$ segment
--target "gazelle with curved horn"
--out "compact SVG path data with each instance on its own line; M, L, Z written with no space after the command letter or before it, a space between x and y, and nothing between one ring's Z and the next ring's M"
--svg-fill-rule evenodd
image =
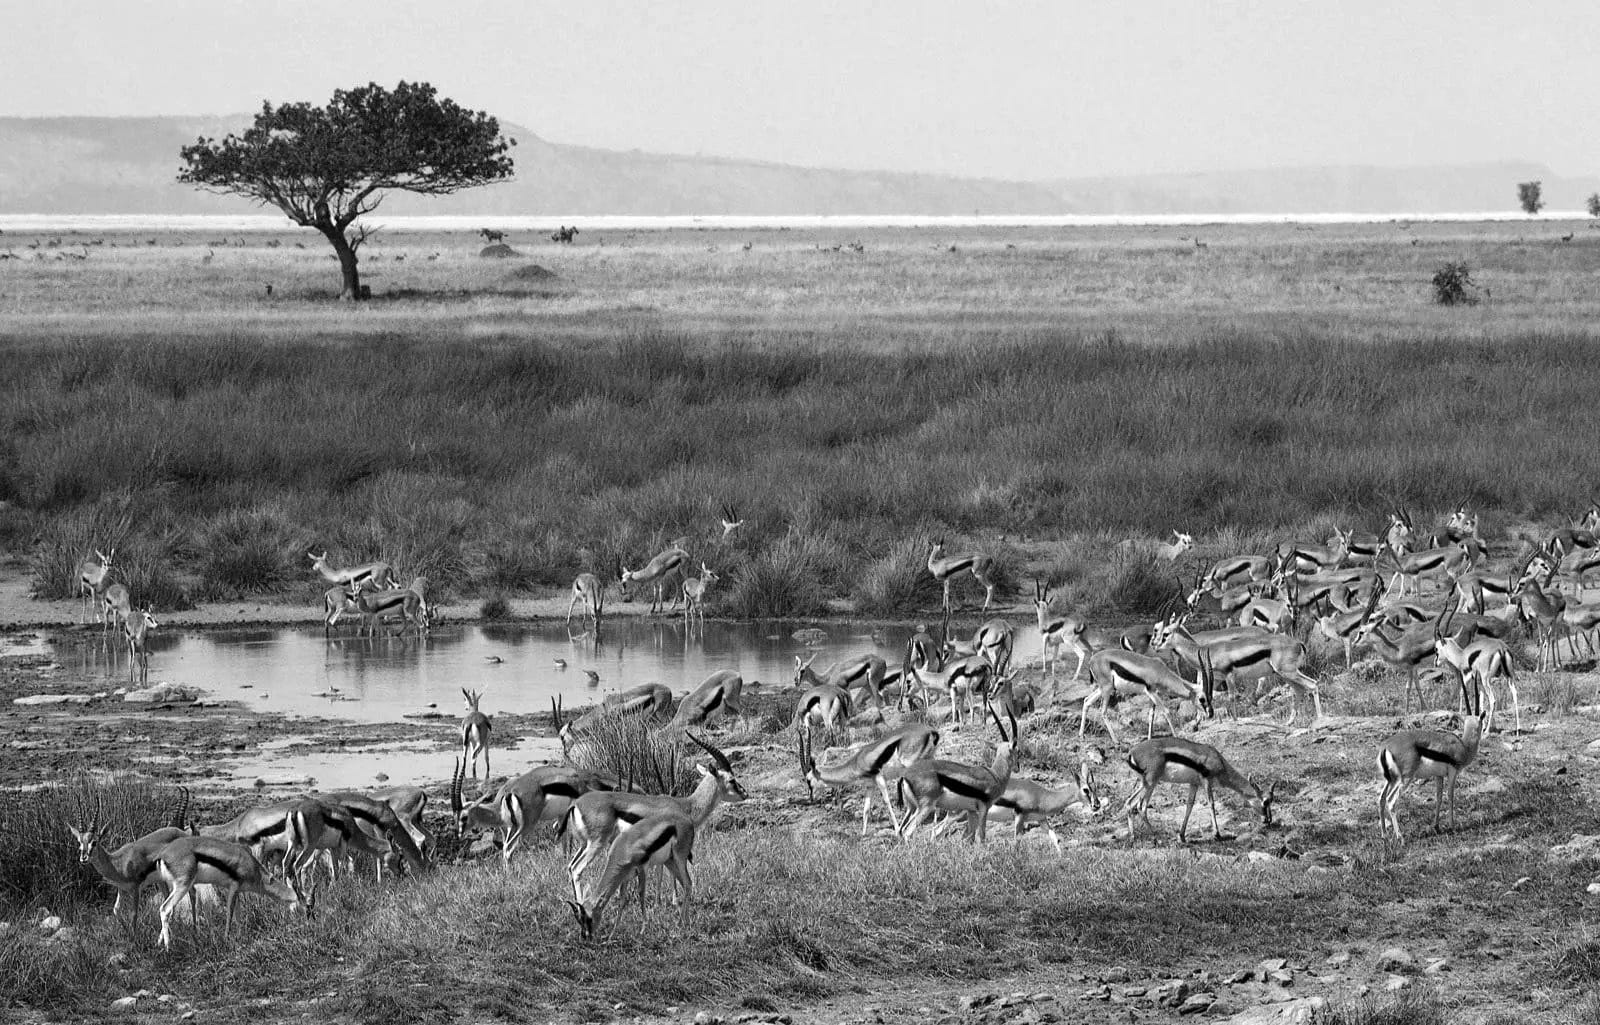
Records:
M664 866L672 876L680 893L680 928L687 931L694 886L691 866L696 829L693 821L680 814L667 814L641 820L634 828L618 832L608 849L600 881L589 899L585 900L575 888L574 896L578 898L567 902L575 915L583 941L592 941L604 909L629 880L637 881L641 919L641 936L647 923L645 903L645 869Z
M1016 836L1020 837L1032 827L1043 826L1057 852L1061 851L1060 838L1050 820L1075 806L1081 806L1096 814L1103 806L1096 789L1092 765L1088 760L1081 762L1073 786L1058 788L1047 787L1032 780L1012 777L1008 780L1002 793L993 803L992 809L1010 813L1014 816Z
M1512 698L1516 733L1520 736L1520 706L1515 682L1514 665L1510 649L1504 641L1491 637L1481 637L1464 644L1449 631L1453 614L1446 618L1436 642L1436 655L1440 665L1449 665L1460 678L1463 696L1463 709L1477 708L1481 703L1478 693L1481 689L1492 687L1495 680L1506 679Z
M1406 583L1410 582L1410 594L1420 594L1420 583L1424 578L1438 582L1459 576L1473 567L1475 561L1470 547L1464 542L1451 544L1410 553L1392 552L1392 558L1397 570L1391 585L1401 595L1407 593Z
M796 705L792 726L799 732L809 732L813 730L828 731L836 728L851 716L851 704L848 691L837 685L829 683L817 683L803 691Z
M619 791L591 791L578 797L562 819L561 832L572 837L581 847L571 860L568 869L575 893L582 899L581 875L618 833L630 829L644 819L666 816L687 817L697 829L703 829L721 803L737 803L746 799L746 792L736 777L732 764L721 750L690 732L686 736L710 756L709 763L695 763L702 780L688 797L631 793Z
M401 583L388 562L377 561L341 569L333 567L328 560L328 553L325 549L320 555L312 551L307 554L317 572L331 584L344 585L358 585L367 590L399 589Z
M371 848L350 847L341 853L352 858L354 852L374 849L383 852L375 857L378 878L381 883L385 866L393 866L402 861L413 874L424 872L428 866L422 847L417 842L408 825L388 802L374 795L351 791L317 794L317 801L325 805L333 805L343 810L371 843Z
M1148 805L1155 788L1162 782L1187 784L1189 789L1183 818L1178 832L1179 842L1186 842L1186 830L1200 786L1205 787L1210 808L1214 839L1227 839L1219 828L1216 806L1216 791L1219 787L1239 793L1259 817L1263 828L1272 826L1276 782L1271 783L1264 794L1258 782L1236 770L1214 746L1165 735L1139 743L1128 754L1126 762L1140 777L1140 784L1125 803L1131 841L1136 834L1135 817L1149 830L1154 831L1148 819Z
M1093 649L1084 638L1086 624L1074 617L1054 613L1048 585L1036 579L1034 605L1042 643L1040 665L1042 672L1048 659L1051 676L1055 675L1055 663L1061 648L1066 647L1078 656L1078 661L1072 679L1074 683L1080 676L1087 658L1093 653Z
M591 772L567 765L541 766L507 782L497 789L485 792L470 804L464 803L462 791L466 768L458 759L452 781L451 796L452 812L458 839L474 828L489 828L500 834L502 861L508 865L529 828L541 821L560 822L574 801L591 790L610 790L614 784Z
M1259 633L1254 636L1242 636L1220 640L1207 646L1204 652L1210 663L1207 673L1221 674L1226 680L1231 694L1237 693L1240 681L1276 678L1290 685L1293 694L1309 694L1313 704L1313 721L1322 718L1319 681L1301 668L1308 654L1304 643L1294 636L1277 633ZM1288 723L1293 724L1297 714L1297 702L1291 699Z
M745 526L745 520L739 516L736 508L731 503L724 503L721 507L719 515L719 521L722 531L721 536L725 539L737 529Z
M141 683L148 680L149 668L149 632L160 627L148 608L131 610L123 625L124 636L128 647L130 658L130 680L134 677L136 670Z
M660 610L663 600L663 592L666 579L674 575L681 575L689 559L689 553L680 547L672 546L655 555L645 566L638 570L621 569L620 582L625 600L631 600L632 594L630 585L651 585L653 589L653 598L649 611L651 615Z
M1458 774L1476 759L1483 733L1492 725L1494 710L1493 690L1486 688L1487 714L1477 709L1463 721L1461 735L1432 730L1402 730L1391 736L1380 749L1377 760L1385 781L1379 804L1380 828L1386 840L1391 832L1397 842L1405 842L1396 815L1398 801L1406 784L1414 780L1433 778L1436 782L1434 829L1438 831L1440 814L1448 783L1451 827L1456 827L1456 785Z
M943 585L943 609L948 613L951 609L951 587L955 576L963 572L969 572L986 590L983 611L987 610L992 601L995 589L993 560L987 555L979 552L969 552L948 556L943 555L945 547L942 537L932 540L927 566L934 578Z
M717 712L738 716L743 714L743 689L745 682L739 672L731 670L721 670L710 675L693 691L684 697L678 704L678 710L671 723L672 727L704 726Z
M82 601L82 611L80 619L86 621L91 601L99 609L102 605L104 593L111 583L110 575L115 549L108 553L102 553L97 549L93 550L99 562L86 559L78 567L78 580L80 597ZM100 612L103 623L104 612Z
M573 582L566 621L569 625L575 607L582 605L585 614L597 627L603 614L605 585L596 574L585 572L577 575Z
M1337 543L1327 546L1296 542L1284 542L1278 547L1277 572L1288 574L1310 575L1340 569L1348 554L1347 545L1349 534L1339 534Z
M479 709L482 693L462 688L467 712L461 725L460 736L463 762L470 765L472 778L477 779L476 762L481 757L485 765L484 778L488 779L490 772L489 745L491 722L488 716Z
M938 731L924 724L914 724L895 731L850 752L843 759L827 765L820 765L815 761L808 736L802 732L798 737L801 776L807 787L809 798L815 800L815 787L827 787L833 790L836 800L844 790L868 784L875 784L882 799L885 813L898 830L898 824L886 777L896 769L916 761L933 757L940 739ZM869 830L873 795L869 788L863 796L861 835L866 836Z
M80 827L67 823L67 829L79 845L79 862L91 865L116 892L113 915L120 915L125 904L130 907L133 919L137 919L141 893L144 888L159 882L155 873L157 856L169 842L190 834L180 825L162 827L108 852L104 843L111 827L109 822L100 822L100 812L88 816L80 806L77 819L85 824ZM182 800L174 821L181 824L189 799L188 788L180 788Z
M974 633L970 642L963 642L953 639L946 640L947 659L964 658L976 655L983 657L990 665L995 677L1003 677L1009 669L1015 642L1015 628L1005 618L992 618L983 623Z
M1417 694L1419 710L1425 702L1417 677L1418 665L1437 654L1436 646L1445 609L1430 624L1424 623L1402 630L1390 626L1382 617L1374 615L1378 607L1380 595L1375 591L1369 602L1363 623L1356 631L1354 646L1366 645L1381 659L1398 668L1405 667L1408 677L1402 711L1408 710L1411 694Z
M902 686L909 688L914 681L920 691L924 710L932 709L935 699L933 692L942 692L950 702L952 718L959 723L970 710L972 700L986 692L994 677L993 668L983 656L974 655L944 664L940 669L913 668Z
M703 627L705 597L711 587L719 578L703 561L700 566L700 575L696 577L686 577L682 586L684 601L684 617L686 622L698 617Z
M1214 592L1218 595L1235 587L1256 583L1264 583L1274 576L1275 560L1269 556L1244 555L1223 558L1214 563L1195 583L1195 590Z
M908 840L922 822L937 810L965 817L967 840L978 844L985 841L987 818L991 808L1004 792L1015 765L1016 747L997 717L993 716L1002 738L988 767L943 760L923 759L906 766L897 785L902 801L908 791L916 804L897 827L901 840Z

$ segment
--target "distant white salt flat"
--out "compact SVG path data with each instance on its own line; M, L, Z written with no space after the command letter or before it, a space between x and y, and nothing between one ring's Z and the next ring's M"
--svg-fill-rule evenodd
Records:
M677 230L921 228L1167 226L1205 225L1356 224L1399 222L1527 222L1531 224L1591 219L1584 211L1548 211L1533 219L1517 211L1498 210L1437 213L1230 213L1062 215L893 215L781 216L777 215L657 216L562 214L527 216L372 216L366 220L377 227L399 232L460 232L488 227L502 231L549 231L569 223L588 231L617 230ZM294 227L285 218L265 214L214 216L37 214L33 215L0 215L0 231L15 233L145 231L206 232L280 232Z

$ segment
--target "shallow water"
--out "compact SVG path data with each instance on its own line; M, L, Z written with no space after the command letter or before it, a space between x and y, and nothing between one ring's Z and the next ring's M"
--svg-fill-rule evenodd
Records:
M434 711L456 720L462 711L462 687L483 691L483 712L548 712L552 698L560 697L568 708L597 701L606 694L651 682L665 683L681 696L714 672L732 668L751 681L782 687L793 682L796 656L816 655L815 668L824 669L836 660L874 651L897 665L909 632L903 627L831 623L816 644L795 638L799 624L708 623L691 631L677 619L619 619L606 623L601 635L570 633L562 624L446 625L424 637L324 638L321 628L264 628L157 632L151 635L149 682L196 686L209 699L238 702L252 710L368 722L389 722ZM128 683L127 654L90 642L56 652L61 661L106 678L108 688ZM598 673L598 684L591 684L586 669Z

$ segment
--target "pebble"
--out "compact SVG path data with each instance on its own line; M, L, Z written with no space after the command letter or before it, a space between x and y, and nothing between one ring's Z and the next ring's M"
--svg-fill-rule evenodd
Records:
M1180 1004L1178 1008L1180 1015L1196 1014L1208 1010L1215 1001L1215 994L1208 992L1192 994Z
M62 927L63 921L60 916L50 915L41 920L38 926L39 930L43 932L50 933L57 931Z
M1591 883L1586 887L1586 891L1590 894L1600 894L1600 881L1596 881ZM5 930L0 927L0 935L4 934ZM0 923L1 926L5 923Z
M1453 964L1449 958L1437 958L1430 961L1424 970L1424 974L1431 975L1435 975L1453 970Z
M1399 991L1408 988L1411 984L1411 980L1404 976L1393 975L1387 980L1384 986L1385 990L1391 992Z
M1348 964L1352 959L1352 954L1348 951L1339 951L1331 955L1325 963L1328 967L1337 968L1342 967Z
M138 997L130 995L113 1000L110 1005L114 1010L123 1011L131 1010L137 1002Z
M1392 947L1386 949L1379 955L1376 967L1381 972L1412 971L1416 968L1416 957L1403 948Z

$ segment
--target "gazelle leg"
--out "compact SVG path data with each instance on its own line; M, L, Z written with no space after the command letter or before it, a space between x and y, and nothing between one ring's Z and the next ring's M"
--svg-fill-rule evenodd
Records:
M1192 813L1192 809L1197 796L1199 787L1199 783L1191 783L1186 802L1184 815L1179 832L1180 842L1186 842L1186 827Z
M1436 787L1435 812L1433 822L1435 832L1438 832L1440 828L1440 816L1441 808L1444 797L1444 787L1445 781L1443 776L1436 777Z

